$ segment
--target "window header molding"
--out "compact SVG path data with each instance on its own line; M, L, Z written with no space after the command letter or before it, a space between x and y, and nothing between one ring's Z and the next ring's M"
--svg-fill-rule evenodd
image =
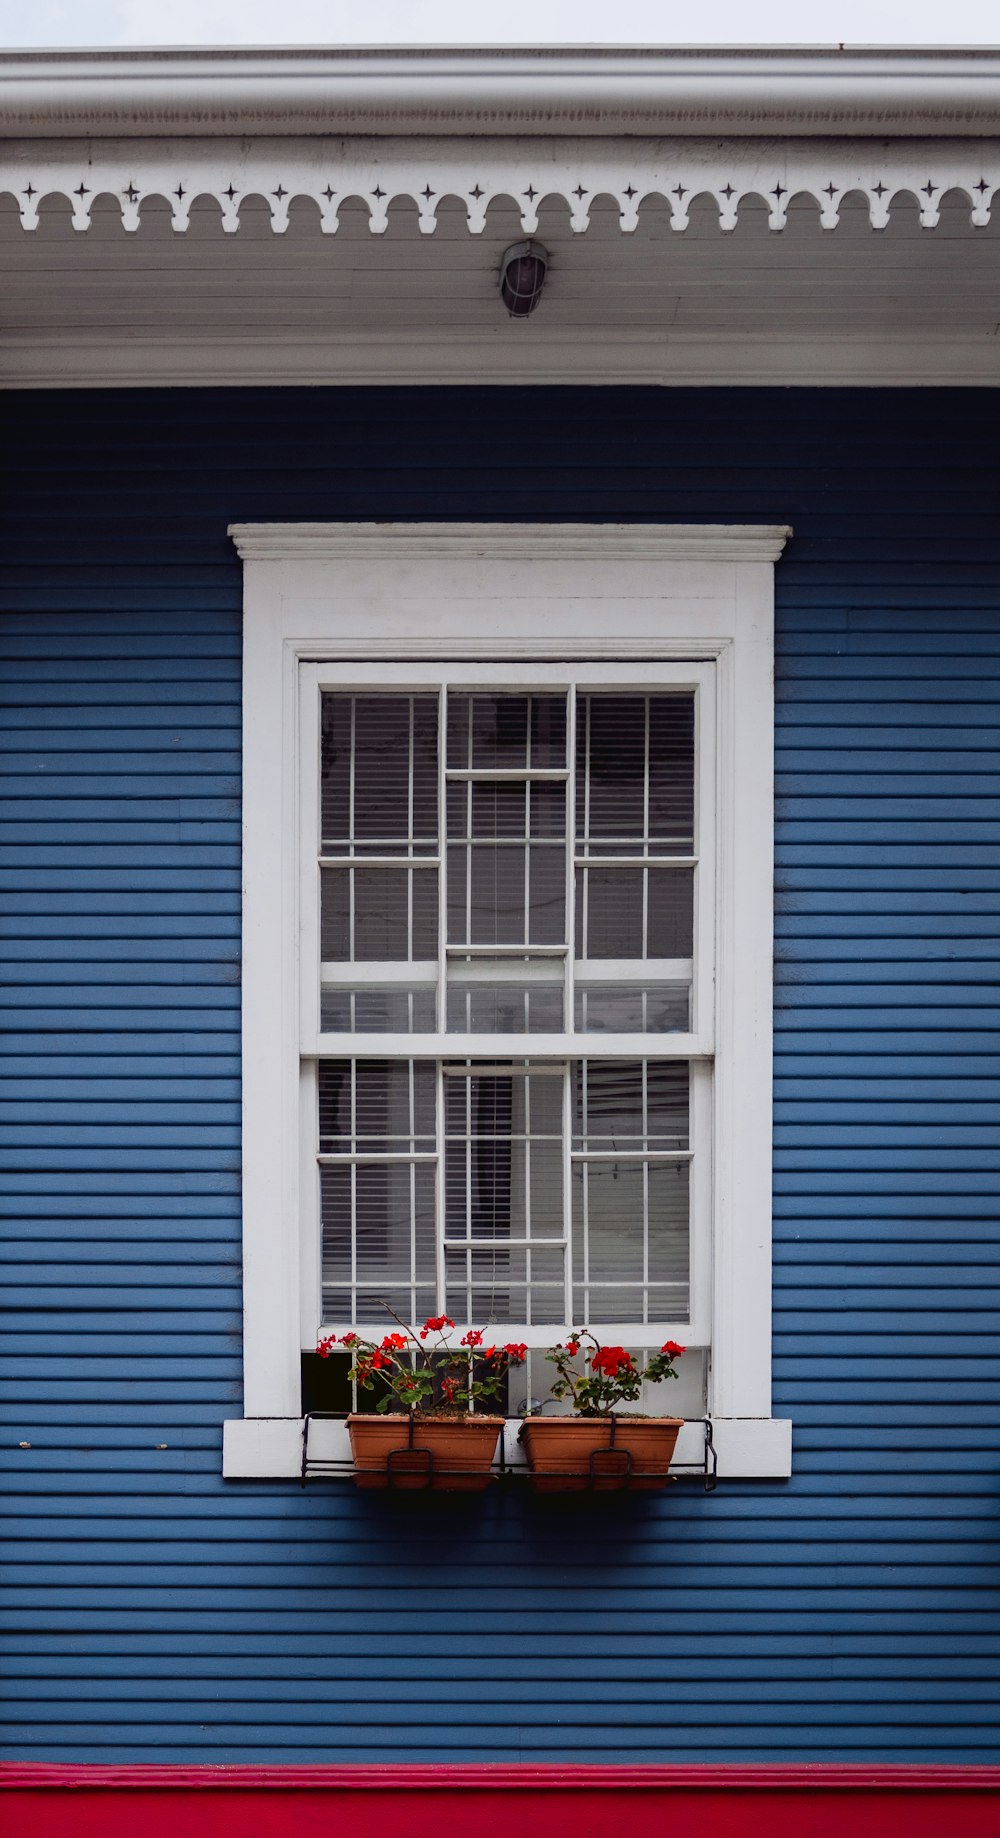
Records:
M228 531L242 560L255 562L308 560L326 562L356 559L412 556L423 559L473 560L483 558L541 562L603 560L614 558L672 561L707 560L714 562L776 562L792 532L788 525L669 525L568 523L559 525L451 523L305 523L297 524L231 524Z

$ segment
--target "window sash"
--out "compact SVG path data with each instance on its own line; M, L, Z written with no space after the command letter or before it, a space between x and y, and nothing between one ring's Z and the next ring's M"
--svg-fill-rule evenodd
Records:
M459 1042L484 1057L564 1058L570 1051L586 1057L648 1057L655 1039L657 1057L704 1059L714 1054L715 827L715 664L652 662L637 664L493 664L387 663L378 665L300 664L300 977L300 1051L305 1058L342 1057L349 1041L352 1057L452 1057ZM682 859L694 865L693 970L690 981L690 1027L682 1032L588 1032L576 1029L576 985L589 978L604 983L673 980L689 960L575 959L577 882L584 866L605 858L580 850L576 838L576 696L580 690L642 695L688 691L695 697L694 850ZM357 694L424 694L438 691L439 844L432 858L397 856L400 866L435 874L439 881L438 959L406 964L320 964L320 862L347 872L346 857L323 858L320 810L320 708L323 691ZM566 693L568 698L566 771L547 775L567 784L565 941L558 946L504 947L455 944L447 937L447 786L464 772L447 764L446 695L448 691ZM512 962L524 956L525 981L534 979L536 965L549 959L562 965L564 1029L556 1033L461 1033L447 1029L447 998L475 961ZM405 988L430 985L432 965L436 991L436 1030L423 1033L326 1031L320 1024L320 988L348 984Z

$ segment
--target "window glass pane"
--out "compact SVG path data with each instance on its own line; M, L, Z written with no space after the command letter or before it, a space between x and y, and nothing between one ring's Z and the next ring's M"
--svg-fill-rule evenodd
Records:
M577 981L575 993L576 1028L584 1032L658 1032L687 1031L690 1024L690 985L685 982L662 982L658 983Z
M321 955L325 962L359 962L427 960L437 956L438 878L435 870L388 867L328 867L321 869Z
M335 1059L319 1062L319 1129L321 1153L380 1153L433 1150L435 1143L435 1073L431 1062L413 1061Z
M436 1024L436 998L434 988L416 988L370 985L326 984L321 991L321 1029L326 1032L407 1033L434 1031Z
M691 958L693 950L693 868L604 866L577 868L576 955L581 958L604 958L628 960L651 958Z
M352 848L386 853L435 852L437 845L437 697L433 695L355 695L327 692L322 697L321 746L321 821L323 854L350 853Z
M562 1071L488 1069L480 1071L449 1067L445 1081L446 1127L445 1211L447 1240L461 1243L491 1240L563 1237L562 1124Z
M556 944L565 942L565 783L506 781L498 784L452 780L448 792L448 874L449 940L458 943L497 944Z
M689 1075L688 1065L672 1061L590 1061L578 1065L574 1081L573 1192L573 1288L575 1317L591 1322L684 1320L689 1308Z
M390 1325L386 1305L410 1321L431 1311L436 1298L435 1217L435 1075L433 1065L424 1061L322 1061L319 1070L319 1109L322 1270L324 1319Z
M324 1320L342 1322L367 1321L388 1332L394 1325L386 1307L408 1321L421 1320L434 1310L436 1296L435 1279L434 1173L431 1163L373 1162L321 1167L322 1275Z
M566 699L564 695L491 695L448 692L448 743L447 762L449 769L558 769L566 766Z
M574 1167L574 1317L587 1322L684 1321L689 1311L689 1164L669 1164L635 1161L577 1162Z
M564 993L561 983L532 981L522 982L507 980L492 982L478 979L474 981L454 981L449 984L447 1026L449 1031L460 1033L482 1032L495 1033L559 1033L563 1031Z
M669 695L582 694L578 699L577 732L577 836L584 853L621 853L686 854L692 852L694 837L694 696L689 693Z
M630 1149L685 1150L689 1147L689 1071L686 1061L626 1061L616 1060L584 1060L575 1068L573 1149L584 1150Z
M478 1248L446 1253L446 1310L456 1320L488 1325L491 1321L536 1324L564 1324L565 1310L562 1249L545 1251L522 1248Z

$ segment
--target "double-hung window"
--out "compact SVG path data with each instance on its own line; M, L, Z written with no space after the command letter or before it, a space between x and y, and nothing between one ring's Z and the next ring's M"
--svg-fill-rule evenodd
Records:
M682 1410L721 1416L723 1465L734 1472L784 1472L787 1426L772 1423L759 1351L770 1332L768 1274L761 1257L769 1148L753 1138L769 1121L769 1015L760 1008L770 955L770 563L781 544L774 532L456 530L240 530L246 590L245 1421L227 1426L227 1474L292 1472L300 1404L297 1361L323 1331L372 1333L438 1313L528 1344L532 1354L508 1401L511 1412L546 1388L543 1349L574 1324L639 1351L675 1337L688 1347Z
M709 1344L714 937L714 666L705 664L497 663L492 666L430 663L302 668L302 1058L315 1085L317 1327L382 1334L395 1314L414 1323L435 1312L541 1348L575 1322L616 1341L644 1346L674 1335L699 1348Z

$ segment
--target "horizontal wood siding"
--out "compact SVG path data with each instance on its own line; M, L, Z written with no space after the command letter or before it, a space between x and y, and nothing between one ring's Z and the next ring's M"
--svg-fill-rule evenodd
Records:
M9 395L3 399L2 986L10 1033L0 1092L7 1245L3 1462L10 1550L4 1754L40 1761L987 1761L997 1757L998 1263L1000 1068L998 1017L1000 558L996 397L988 392L512 391L201 391ZM776 1170L776 1408L795 1419L795 1478L629 1502L373 1501L342 1485L221 1482L221 1422L240 1408L239 965L240 573L226 521L361 517L790 521L796 534L779 570Z

